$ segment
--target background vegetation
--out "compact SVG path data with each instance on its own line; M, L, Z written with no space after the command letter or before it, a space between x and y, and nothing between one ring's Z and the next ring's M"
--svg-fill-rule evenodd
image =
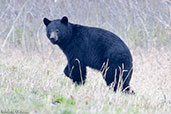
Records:
M123 113L133 113L137 114L142 113L167 113L171 112L171 50L171 0L111 0L30 0L0 0L0 109L1 113L9 112L26 113L57 113L62 114L79 113L114 113L118 114ZM68 16L70 22L91 26L94 26L106 29L112 31L123 39L131 50L134 61L134 71L131 83L132 88L136 91L136 95L132 96L119 93L114 93L106 87L105 83L100 73L88 68L88 76L86 84L83 86L75 87L69 79L63 75L63 70L66 64L66 58L58 47L51 44L46 37L45 30L42 20L45 17L52 19L60 18L65 15Z

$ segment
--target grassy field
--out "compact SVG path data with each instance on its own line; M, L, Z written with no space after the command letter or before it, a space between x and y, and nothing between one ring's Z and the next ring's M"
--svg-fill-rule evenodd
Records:
M71 80L64 76L63 71L66 61L64 56L57 47L56 49L59 52L57 56L51 56L48 53L46 56L35 54L33 55L21 54L20 51L16 52L9 51L8 54L0 54L0 98L0 109L1 113L11 111L11 112L34 113L47 113L70 114L80 114L95 113L102 114L106 113L109 114L113 113L120 114L124 113L127 114L149 114L153 113L158 114L164 113L165 114L171 112L171 76L171 59L171 54L170 50L162 49L159 51L155 49L148 50L139 49L132 51L134 62L134 71L131 83L132 89L137 93L134 95L129 95L121 94L120 92L116 93L106 87L105 83L100 73L89 68L88 69L87 83L83 86L79 86L75 87Z

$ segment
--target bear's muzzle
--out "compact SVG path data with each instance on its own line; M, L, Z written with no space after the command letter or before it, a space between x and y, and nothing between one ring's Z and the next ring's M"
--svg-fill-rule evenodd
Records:
M56 32L51 32L50 36L50 40L52 43L56 43L54 42L58 41L58 36Z

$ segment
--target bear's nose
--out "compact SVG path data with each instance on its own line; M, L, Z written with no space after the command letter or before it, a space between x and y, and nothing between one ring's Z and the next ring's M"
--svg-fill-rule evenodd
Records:
M50 37L50 40L57 41L58 39L57 35L56 37Z
M50 37L50 40L55 40L55 37Z

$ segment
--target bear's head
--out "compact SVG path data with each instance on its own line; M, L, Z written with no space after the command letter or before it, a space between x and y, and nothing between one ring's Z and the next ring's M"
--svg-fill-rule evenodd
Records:
M52 20L52 21L46 18L43 19L43 21L46 27L46 34L48 38L51 42L51 43L56 44L58 44L68 40L71 36L72 32L72 29L70 23L68 22L68 18L65 16L61 19Z

